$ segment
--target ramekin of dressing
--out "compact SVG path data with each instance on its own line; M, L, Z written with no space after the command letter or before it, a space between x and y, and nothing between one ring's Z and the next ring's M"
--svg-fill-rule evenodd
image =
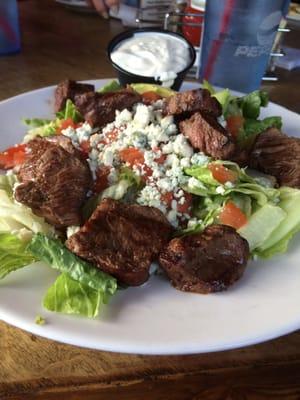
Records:
M114 68L118 74L119 80L122 85L133 83L154 83L177 90L179 89L188 70L193 66L196 55L194 48L184 37L179 34L161 29L151 28L145 28L141 29L136 29L123 32L112 39L107 48L108 56Z

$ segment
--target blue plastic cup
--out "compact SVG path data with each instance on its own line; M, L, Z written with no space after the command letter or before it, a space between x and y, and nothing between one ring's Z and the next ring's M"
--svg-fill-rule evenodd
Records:
M222 87L226 87L243 92L249 92L259 88L269 60L271 51L280 21L287 11L290 0L206 0L205 22L202 46L200 71L199 78L208 80L211 84Z
M18 15L18 11L17 4L16 0L0 0L0 55L4 55L16 53L20 51L20 36Z

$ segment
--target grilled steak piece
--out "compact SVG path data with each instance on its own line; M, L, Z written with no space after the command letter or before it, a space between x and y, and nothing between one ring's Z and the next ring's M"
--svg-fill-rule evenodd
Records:
M224 290L231 285L241 277L245 269L249 255L249 247L247 241L240 236L233 228L223 225L211 225L201 233L173 239L164 249L159 256L159 263L166 273L174 287L180 290L205 294Z
M173 229L161 211L153 207L142 206L138 205L126 205L111 199L104 199L98 206L90 218L81 229L67 240L66 245L72 252L94 264L102 270L114 276L121 282L127 285L134 286L140 285L146 281L149 277L149 269L152 261L156 259L161 250L167 243Z
M258 135L250 154L250 158L249 165L254 168L267 174L273 175L277 180L280 186L288 186L298 188L300 189L300 138L288 137L275 128L271 128Z
M29 151L26 157L25 162L21 167L18 173L18 178L22 183L15 189L15 196L16 200L31 208L36 215L44 217L47 222L59 228L63 228L72 225L79 225L81 222L81 207L85 201L87 192L92 185L92 179L90 170L87 162L83 158L78 150L73 147L69 139L65 138L63 147L57 143L51 142L43 138L38 138L28 142L28 147Z
M213 97L212 97L207 89L195 89L197 90L192 90L178 93L172 96L168 97L165 101L163 113L167 115L183 116L188 117L193 113L199 111L206 112L216 117L222 116L222 109L220 103Z
M134 104L142 101L141 95L131 90L124 89L120 91L107 93L103 94L95 92L76 96L75 101L76 106L87 122L93 127L102 127L115 120L115 114L116 110L121 111L125 109L131 109Z
M88 92L93 92L95 89L94 85L88 84L77 83L76 81L70 80L65 80L58 84L58 85L55 90L55 112L57 112L61 110L65 107L67 99L71 99L74 103L75 97L76 95Z
M229 159L234 154L236 146L230 135L216 119L209 114L197 112L188 119L181 122L180 125L180 130L189 140L194 148L201 151L207 155L217 159Z

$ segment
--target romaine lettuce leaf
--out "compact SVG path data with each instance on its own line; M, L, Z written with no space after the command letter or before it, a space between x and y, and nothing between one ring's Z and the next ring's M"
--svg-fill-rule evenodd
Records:
M256 254L263 258L269 258L278 253L282 253L286 252L290 240L300 229L300 190L287 187L279 187L280 195L280 202L278 205L286 214L286 216L267 239L256 249Z
M259 116L261 107L266 107L268 103L268 96L266 92L260 90L256 90L242 97L238 98L238 104L242 111L244 118L246 118L257 119Z
M28 238L29 240L33 233L42 232L50 235L54 233L54 228L50 225L42 218L35 215L31 210L31 209L20 203L16 202L13 196L13 188L18 183L16 177L13 175L0 175L0 230L2 231L11 232L20 238Z
M67 273L62 273L48 290L43 300L43 306L50 311L59 312L69 314L76 314L90 318L94 318L98 315L100 306L102 303L106 303L108 299L104 292L99 290L95 290L73 279Z
M52 122L51 120L47 119L34 118L28 119L24 118L22 121L24 122L24 124L29 126L33 128L41 127L45 125L47 125Z
M0 279L3 279L6 275L31 263L37 260L27 249L27 243L22 241L13 234L4 232L0 232Z
M286 212L279 207L269 203L267 203L256 211L248 220L247 224L243 226L238 230L239 234L247 240L251 251L255 250L256 248L260 246L272 235L274 231L286 217Z
M120 84L117 80L112 80L110 81L98 90L98 92L103 93L119 91L123 87Z
M34 127L27 132L23 139L23 143L27 143L37 137L43 137L54 136L56 133L57 128L60 126L60 122L59 118L49 122L45 124Z
M71 119L76 123L82 122L84 120L83 118L72 101L69 99L67 99L65 108L63 110L56 113L56 117L61 120Z
M213 163L221 164L236 173L237 177L237 181L231 185L221 185L218 181L214 179L212 173L209 169L207 164L203 166L194 166L190 168L185 168L184 171L188 176L192 176L196 180L189 180L187 185L183 185L183 189L193 194L200 196L216 196L221 195L227 198L230 198L231 194L236 193L249 196L261 207L269 201L275 202L280 200L279 199L280 194L278 190L258 183L256 179L247 174L245 170L239 167L236 163L229 161L217 161Z
M58 240L52 239L45 235L37 232L33 237L28 246L28 250L35 256L53 268L58 270L61 272L66 273L73 279L93 289L100 291L105 294L114 294L117 288L117 284L116 279L100 270L87 262L78 257L70 251Z

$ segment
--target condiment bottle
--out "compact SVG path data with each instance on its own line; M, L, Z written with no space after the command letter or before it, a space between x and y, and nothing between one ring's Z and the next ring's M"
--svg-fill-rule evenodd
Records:
M202 25L204 21L205 4L205 0L190 0L184 10L185 16L183 16L182 21L183 25L182 26L182 32L186 39L190 41L194 46L199 46L201 41L202 29Z

